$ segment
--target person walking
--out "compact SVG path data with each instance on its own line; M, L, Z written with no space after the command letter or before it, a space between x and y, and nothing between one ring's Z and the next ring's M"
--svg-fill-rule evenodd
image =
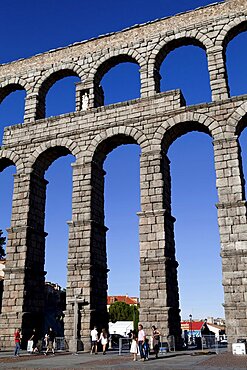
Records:
M95 353L95 356L98 352L97 351L98 335L97 327L95 325L93 330L91 330L91 341L92 345L91 350L91 354Z
M108 341L107 333L105 329L102 329L102 331L100 335L99 342L100 340L103 348L103 355L106 355L106 348Z
M130 353L134 354L133 355L133 361L137 361L138 347L138 341L137 343L138 338L137 334L135 330L131 331L131 337L132 341L131 342Z
M21 337L21 329L20 328L16 329L16 330L14 334L15 345L14 356L20 357L19 356L20 349Z
M153 344L153 348L155 356L155 358L159 358L158 357L160 342L160 333L159 331L155 326L154 324L152 327L152 334Z
M48 343L47 346L46 352L43 354L46 355L50 350L55 356L55 333L51 327L50 326L48 333L46 334L47 342Z
M144 346L146 338L146 335L143 329L143 325L141 324L139 324L138 327L138 346L141 359L141 361L145 361L146 355L145 357Z
M29 340L30 341L34 342L32 344L32 351L33 353L38 352L39 352L39 350L37 346L38 340L38 338L37 333L35 327L32 332L32 334Z

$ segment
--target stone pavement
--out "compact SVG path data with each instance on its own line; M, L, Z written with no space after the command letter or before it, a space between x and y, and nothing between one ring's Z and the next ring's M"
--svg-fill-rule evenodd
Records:
M50 355L46 357L42 355L28 355L24 353L18 358L13 358L11 352L6 353L0 353L0 369L9 370L20 369L25 370L60 370L65 369L69 370L78 369L124 369L139 369L143 368L147 369L178 370L188 369L203 370L221 370L225 369L230 370L247 369L247 356L234 356L230 353L225 352L218 355L214 354L202 354L180 352L165 355L156 360L151 355L149 361L141 362L133 362L132 357L128 354L119 356L117 352L109 352L104 357L101 352L97 356L86 353L75 355L70 353L58 354L54 356Z

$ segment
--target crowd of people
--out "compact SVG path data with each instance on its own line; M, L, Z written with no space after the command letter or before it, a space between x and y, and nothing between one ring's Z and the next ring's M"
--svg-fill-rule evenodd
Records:
M138 331L132 329L128 335L130 340L130 353L133 354L133 361L137 361L137 356L140 355L140 361L146 361L149 359L149 355L150 349L149 340L147 337L142 324L138 324ZM101 343L103 351L103 355L105 355L108 342L108 335L106 329L102 329L101 333L99 334L95 325L91 332L91 344L92 342L91 350L91 354L98 355L98 344ZM153 324L152 329L152 335L153 351L155 355L155 358L158 358L159 349L160 345L160 332Z
M129 334L130 344L130 353L133 354L133 361L137 361L137 356L140 355L140 360L145 361L149 359L150 345L142 324L138 324L138 331L132 329ZM103 328L99 334L96 325L91 332L91 354L98 354L98 346L100 342L102 349L103 355L105 355L106 351L109 341L107 330ZM44 355L47 355L50 351L54 356L55 352L55 343L56 337L55 333L51 327L50 327L47 333L44 338L45 348ZM39 344L39 338L36 329L34 328L30 337L28 341L28 352L37 353L41 351ZM153 324L152 329L152 346L156 359L158 356L160 344L160 332ZM17 329L14 334L15 345L14 356L19 356L22 335L21 334L21 329Z
M45 348L44 355L47 355L49 351L50 352L54 355L55 355L55 341L56 335L53 329L50 327L45 335L44 340ZM27 347L27 351L31 353L38 353L40 352L42 348L42 343L41 345L41 349L39 345L38 346L39 338L36 329L34 328L30 337L28 340ZM18 357L20 353L21 343L22 336L20 327L15 331L14 335L15 347L14 352L14 356Z

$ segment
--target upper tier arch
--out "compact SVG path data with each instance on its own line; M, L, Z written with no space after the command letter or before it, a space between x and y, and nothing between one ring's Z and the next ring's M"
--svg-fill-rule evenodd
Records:
M13 92L20 90L25 90L27 95L32 93L32 88L30 84L24 79L19 77L10 77L0 83L0 103L10 94Z
M247 16L243 15L240 17L238 17L222 27L215 41L215 45L219 47L222 47L224 52L226 51L227 46L231 40L237 36L239 34L245 31L247 31Z
M135 50L127 48L125 49L113 50L101 57L94 65L91 69L89 73L87 78L90 80L94 80L95 83L99 84L104 75L112 68L118 64L126 62L129 62L137 64L142 68L146 63L145 59Z
M46 94L52 85L57 81L65 77L72 76L76 76L80 78L81 80L83 77L83 71L80 66L76 65L77 64L69 63L71 64L61 65L57 65L57 66L47 70L43 73L41 77L37 80L33 90L34 95L40 95L41 92L43 95L47 95Z

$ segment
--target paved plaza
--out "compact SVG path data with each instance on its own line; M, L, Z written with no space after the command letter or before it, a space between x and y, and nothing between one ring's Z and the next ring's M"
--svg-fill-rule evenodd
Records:
M23 351L20 357L14 359L12 352L4 352L0 354L0 369L8 370L17 369L27 370L38 369L42 370L47 369L57 370L64 369L121 369L162 369L166 370L175 369L193 369L202 370L206 369L217 370L221 370L225 369L230 370L247 369L247 356L234 356L230 353L225 352L217 355L208 353L177 352L173 354L167 354L162 356L158 359L154 359L151 355L149 361L141 362L142 361L133 362L131 355L127 354L119 356L117 352L109 352L104 357L101 352L97 356L87 353L83 353L76 355L69 353L58 353L54 356L34 355L29 355Z

